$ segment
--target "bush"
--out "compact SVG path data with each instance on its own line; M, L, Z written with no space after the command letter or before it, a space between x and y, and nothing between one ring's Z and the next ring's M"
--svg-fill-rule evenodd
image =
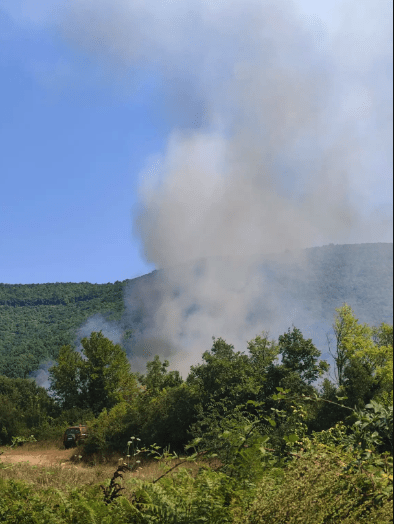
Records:
M393 453L393 406L386 407L373 401L362 410L356 410L346 419L347 425L342 422L337 423L333 428L318 433L312 432L313 439L318 442L340 446L350 449L358 448L362 450L371 449L375 450L380 453L387 452Z
M164 448L170 444L172 449L182 453L185 446L191 437L190 426L196 419L196 411L195 407L198 400L196 394L193 389L185 384L167 390L163 390L156 396L152 398L148 396L140 398L138 422L137 427L130 426L128 430L129 434L138 434L144 444L148 446L155 443Z
M331 524L339 522L347 524L387 524L392 521L392 475L383 475L377 470L370 472L360 468L350 471L346 469L347 464L352 462L353 458L351 454L328 448L319 443L310 453L300 454L298 459L288 465L282 479L268 473L260 483L255 502L252 507L240 521L243 524L280 524L302 522L306 524Z
M121 402L108 411L104 409L97 418L88 422L88 437L85 441L83 455L85 459L90 455L97 454L103 459L109 454L118 451L126 450L127 442L130 436L128 427L129 428L135 414L131 405L126 402Z

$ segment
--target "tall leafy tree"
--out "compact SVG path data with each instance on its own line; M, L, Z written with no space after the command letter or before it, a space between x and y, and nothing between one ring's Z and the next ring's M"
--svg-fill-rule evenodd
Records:
M383 322L377 327L372 328L373 330L373 340L379 347L384 346L389 347L393 347L393 325L388 324Z
M393 326L386 323L381 323L379 327L373 328L373 339L377 348L372 356L376 366L375 369L376 377L380 384L380 391L376 393L375 400L388 406L393 404Z
M156 355L153 361L147 363L146 366L147 370L146 374L137 373L136 375L139 381L144 387L149 396L154 396L164 389L172 388L182 384L183 382L182 378L180 375L179 371L168 371L169 364L169 360L160 361L160 357Z
M278 348L275 342L269 340L268 333L264 332L248 342L249 355L234 351L234 346L223 339L213 337L212 349L203 354L203 363L192 367L187 380L187 385L196 392L199 402L196 406L197 421L191 425L191 434L205 445L209 447L218 445L218 450L222 445L220 434L230 426L242 424L241 433L249 418L253 419L256 410L252 402L259 399L259 394L265 382L265 374L267 369L277 357ZM242 412L241 418L237 417Z
M330 368L327 362L319 360L321 353L315 346L311 339L305 339L299 329L293 326L292 330L289 328L287 332L280 336L278 346L281 357L281 363L272 363L268 366L266 376L266 383L264 387L264 395L267 399L273 394L277 393L276 387L282 387L290 390L294 393L301 394L311 394L314 390L312 383L319 378Z
M250 361L247 355L234 351L234 346L228 343L223 339L213 337L213 344L211 350L204 353L202 357L204 363L191 367L187 380L188 385L192 386L198 389L203 406L208 400L215 401L225 398L230 400L235 404L248 400L251 394L256 393L255 379Z
M310 339L305 339L299 329L294 326L278 338L278 343L281 359L280 363L273 363L268 366L266 374L266 381L259 397L264 401L265 410L268 415L279 406L283 410L285 415L281 421L277 421L277 426L273 431L272 439L281 439L284 434L293 433L292 411L291 404L285 401L277 402L272 397L278 393L277 388L289 389L292 395L314 395L317 391L313 383L329 369L328 363L319 359L321 354ZM307 415L305 422L310 422L316 415L317 407L313 404L305 404Z
M248 342L249 359L250 363L256 374L262 375L266 370L268 366L274 362L277 358L279 353L279 348L277 343L273 340L269 338L269 332L263 331L261 335L258 335L253 339Z
M336 351L334 355L337 371L337 381L339 390L345 393L351 406L362 407L372 399L389 401L392 397L393 383L393 348L392 344L393 336L393 326L383 323L377 328L373 328L364 323L359 323L350 305L345 304L336 310L337 314L333 326L336 339Z
M65 409L76 406L89 409L98 414L105 408L109 409L117 403L125 400L131 401L136 394L137 388L135 376L131 373L130 366L126 354L120 345L116 345L100 332L92 332L90 338L81 339L82 349L82 354L77 353L71 346L63 346L60 351L57 365L49 369L51 389L59 399Z
M325 430L348 417L349 410L338 406L338 397L345 397L344 406L354 408L355 406L361 409L373 399L387 407L392 406L393 394L393 326L385 323L377 327L371 327L366 324L360 324L351 307L344 303L341 308L337 308L333 326L336 338L336 351L332 353L336 365L335 382L325 379L320 393L323 400L328 401L320 403L315 419L311 425L311 429L318 431Z
M334 357L337 375L336 377L339 388L343 386L345 381L345 369L349 364L351 357L355 355L358 351L367 351L371 350L373 346L372 335L372 329L366 324L359 324L358 320L355 316L351 307L346 303L341 307L336 309L337 314L334 321L333 327L336 340L336 352Z
M327 362L319 360L321 353L314 345L311 339L304 339L300 330L293 326L292 332L289 327L288 332L279 337L279 346L282 357L282 364L286 369L298 374L303 382L309 385L315 381L325 373L329 368Z
M33 433L37 436L37 431L41 425L47 424L49 420L59 415L59 408L43 387L38 386L33 379L12 379L4 376L0 376L0 443L10 443L13 436L27 436Z
M63 345L60 349L56 365L52 366L49 370L50 390L53 394L55 399L60 403L62 409L67 410L74 408L84 408L86 404L86 386L84 382L84 362L81 354L75 351L71 345Z

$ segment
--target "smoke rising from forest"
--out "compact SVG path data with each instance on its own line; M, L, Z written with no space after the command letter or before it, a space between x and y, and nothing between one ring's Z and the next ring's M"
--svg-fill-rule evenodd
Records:
M286 330L297 316L297 303L282 302L258 269L258 257L290 250L302 266L302 248L332 243L392 242L392 213L377 204L391 174L392 121L390 28L389 3L378 2L367 33L351 18L352 2L342 4L341 28L332 35L318 18L307 19L300 15L296 3L244 0L171 2L139 1L78 0L69 2L57 19L64 38L100 59L114 77L129 69L152 71L161 83L163 116L172 126L166 150L148 159L139 183L139 205L133 211L133 232L140 240L145 259L163 270L154 273L152 285L137 284L125 292L126 312L120 329L135 328L135 337L129 349L133 365L140 369L157 353L169 359L173 367L185 373L211 345L211 336L222 336L238 350L246 350L246 342L264 329ZM369 2L361 2L356 9L367 18ZM112 329L102 320L103 332Z

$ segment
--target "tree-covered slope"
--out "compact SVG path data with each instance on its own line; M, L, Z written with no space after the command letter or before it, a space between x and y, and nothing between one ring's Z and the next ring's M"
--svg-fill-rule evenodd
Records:
M332 245L304 250L301 258L290 253L261 258L255 266L269 285L271 296L277 296L282 308L282 314L286 316L286 309L297 307L298 311L293 323L303 331L305 326L320 321L331 326L335 308L346 302L351 305L360 321L375 325L385 322L392 323L393 307L393 244L376 244ZM128 298L133 297L132 289L142 289L147 293L155 291L155 282L161 271L157 271L132 280L118 281L113 284L65 283L17 285L0 284L0 374L13 378L24 377L38 368L41 362L48 359L56 359L60 347L66 344L75 344L77 330L88 318L97 313L103 314L107 320L120 320L124 311L124 289L127 285ZM144 324L144 310L139 311L140 315L123 317L122 328L138 331L138 327ZM262 310L267 306L266 296L261 296ZM190 272L197 265L190 262ZM317 335L312 335L314 342L318 344ZM275 325L270 333L274 335ZM256 315L260 314L257 308Z
M61 345L74 344L76 331L81 324L92 315L99 312L109 315L113 319L119 318L123 309L123 287L127 281L112 284L66 283L17 285L0 284L0 375L5 375L12 378L25 377L32 371L37 369L40 363L47 359L56 358Z

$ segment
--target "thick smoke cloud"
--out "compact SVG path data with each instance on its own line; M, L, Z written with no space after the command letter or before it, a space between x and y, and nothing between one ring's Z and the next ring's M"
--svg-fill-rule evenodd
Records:
M212 335L223 337L243 351L247 341L263 329L284 330L297 318L298 305L280 297L259 270L259 257L290 250L302 267L302 248L331 243L392 242L392 217L388 199L386 208L379 203L390 190L392 137L391 54L390 3L380 2L368 13L369 3L341 3L337 32L332 33L319 18L302 17L297 4L284 1L136 1L80 0L68 2L55 17L63 38L99 59L114 78L142 69L152 74L161 85L163 116L172 126L166 150L148 159L139 183L139 204L134 211L133 232L141 241L145 259L162 269L154 275L154 286L135 285L125 293L126 314L119 328L136 327L136 336L130 351L133 364L139 368L156 353L170 358L172 365L185 373L210 345ZM143 324L135 321L143 313Z

